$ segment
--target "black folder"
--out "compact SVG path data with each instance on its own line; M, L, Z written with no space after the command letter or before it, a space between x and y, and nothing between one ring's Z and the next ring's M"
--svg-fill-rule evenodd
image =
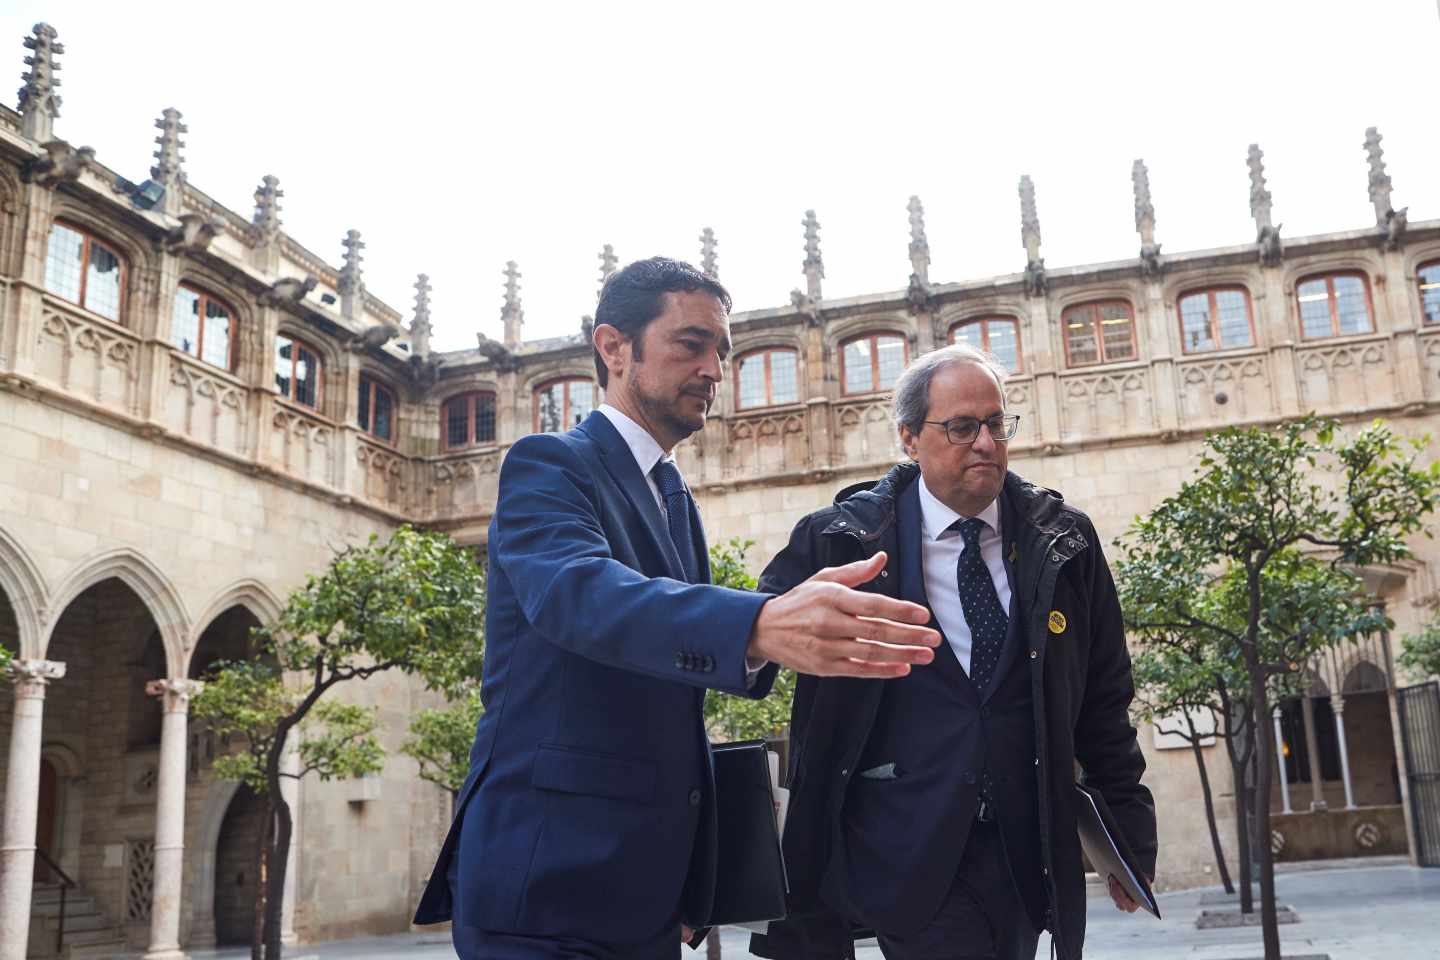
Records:
M786 914L785 898L788 888L777 826L766 742L758 740L719 744L712 747L715 774L718 829L718 850L714 902L705 926L782 920Z
M1102 878L1113 875L1130 897L1144 909L1160 919L1158 904L1138 862L1100 792L1093 788L1076 783L1077 827L1082 847L1091 864Z

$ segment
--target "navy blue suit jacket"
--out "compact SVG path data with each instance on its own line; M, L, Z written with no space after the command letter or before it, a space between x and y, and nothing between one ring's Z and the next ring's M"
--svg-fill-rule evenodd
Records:
M762 697L773 682L773 664L746 690L745 652L754 622L768 595L688 583L659 508L627 444L603 414L597 412L569 433L525 436L504 459L490 535L482 716L471 755L471 771L457 798L455 818L417 912L416 923L449 921L485 930L626 944L657 935L677 920L703 917L713 893L715 830L713 778L702 714L705 687Z

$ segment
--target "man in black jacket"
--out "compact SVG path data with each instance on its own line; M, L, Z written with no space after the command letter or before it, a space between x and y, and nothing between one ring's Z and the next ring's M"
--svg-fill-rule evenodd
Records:
M1103 795L1147 875L1154 876L1156 832L1153 798L1140 781L1145 765L1128 712L1134 688L1115 587L1090 520L1053 492L1007 472L1007 448L1020 418L1005 414L1001 370L987 355L958 344L916 359L897 382L894 405L899 436L909 458L879 482L842 490L833 505L805 517L761 578L759 590L781 594L819 570L886 552L886 567L869 588L928 606L944 637L933 663L891 681L799 677L791 724L791 799L784 839L791 891L791 918L752 941L752 952L779 960L829 960L853 956L852 933L873 929L888 960L1032 959L1041 928L1050 930L1060 960L1080 960L1087 906L1075 811L1075 771ZM1120 910L1137 908L1112 877L1110 893Z

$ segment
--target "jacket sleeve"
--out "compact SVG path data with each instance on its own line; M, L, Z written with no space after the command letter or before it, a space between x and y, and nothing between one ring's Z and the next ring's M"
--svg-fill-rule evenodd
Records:
M587 467L560 437L534 434L514 444L503 463L491 536L492 556L513 588L525 617L547 640L575 654L619 669L742 695L761 696L768 691L775 669L764 669L752 688L746 686L745 654L754 623L769 595L643 575L613 557L601 523L596 489ZM694 669L695 664L709 662L710 671Z
M1157 833L1154 801L1150 791L1140 781L1146 766L1128 710L1134 694L1131 664L1126 645L1121 609L1112 577L1093 527L1086 530L1094 556L1090 585L1092 634L1086 685L1075 729L1075 754L1082 767L1086 784L1099 789L1147 876L1154 878L1157 849Z

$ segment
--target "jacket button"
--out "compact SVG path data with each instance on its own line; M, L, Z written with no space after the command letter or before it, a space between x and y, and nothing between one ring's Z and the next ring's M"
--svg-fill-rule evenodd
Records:
M1061 558L1059 554L1052 554L1052 561L1058 563L1060 562Z
M847 776L849 772L847 768L842 768L841 772L842 776Z
M838 528L839 527L845 527L847 526L847 522L843 520L842 520L837 523Z
M1029 655L1031 660L1037 659L1038 655L1038 651L1034 650L1031 650Z
M693 807L697 806L700 804L702 797L701 791L697 788L690 790L689 797L689 805Z
M701 665L702 672L713 672L715 665L713 658L707 654L703 659Z
M882 578L888 578L889 574L888 568L887 570L882 570L881 575Z

